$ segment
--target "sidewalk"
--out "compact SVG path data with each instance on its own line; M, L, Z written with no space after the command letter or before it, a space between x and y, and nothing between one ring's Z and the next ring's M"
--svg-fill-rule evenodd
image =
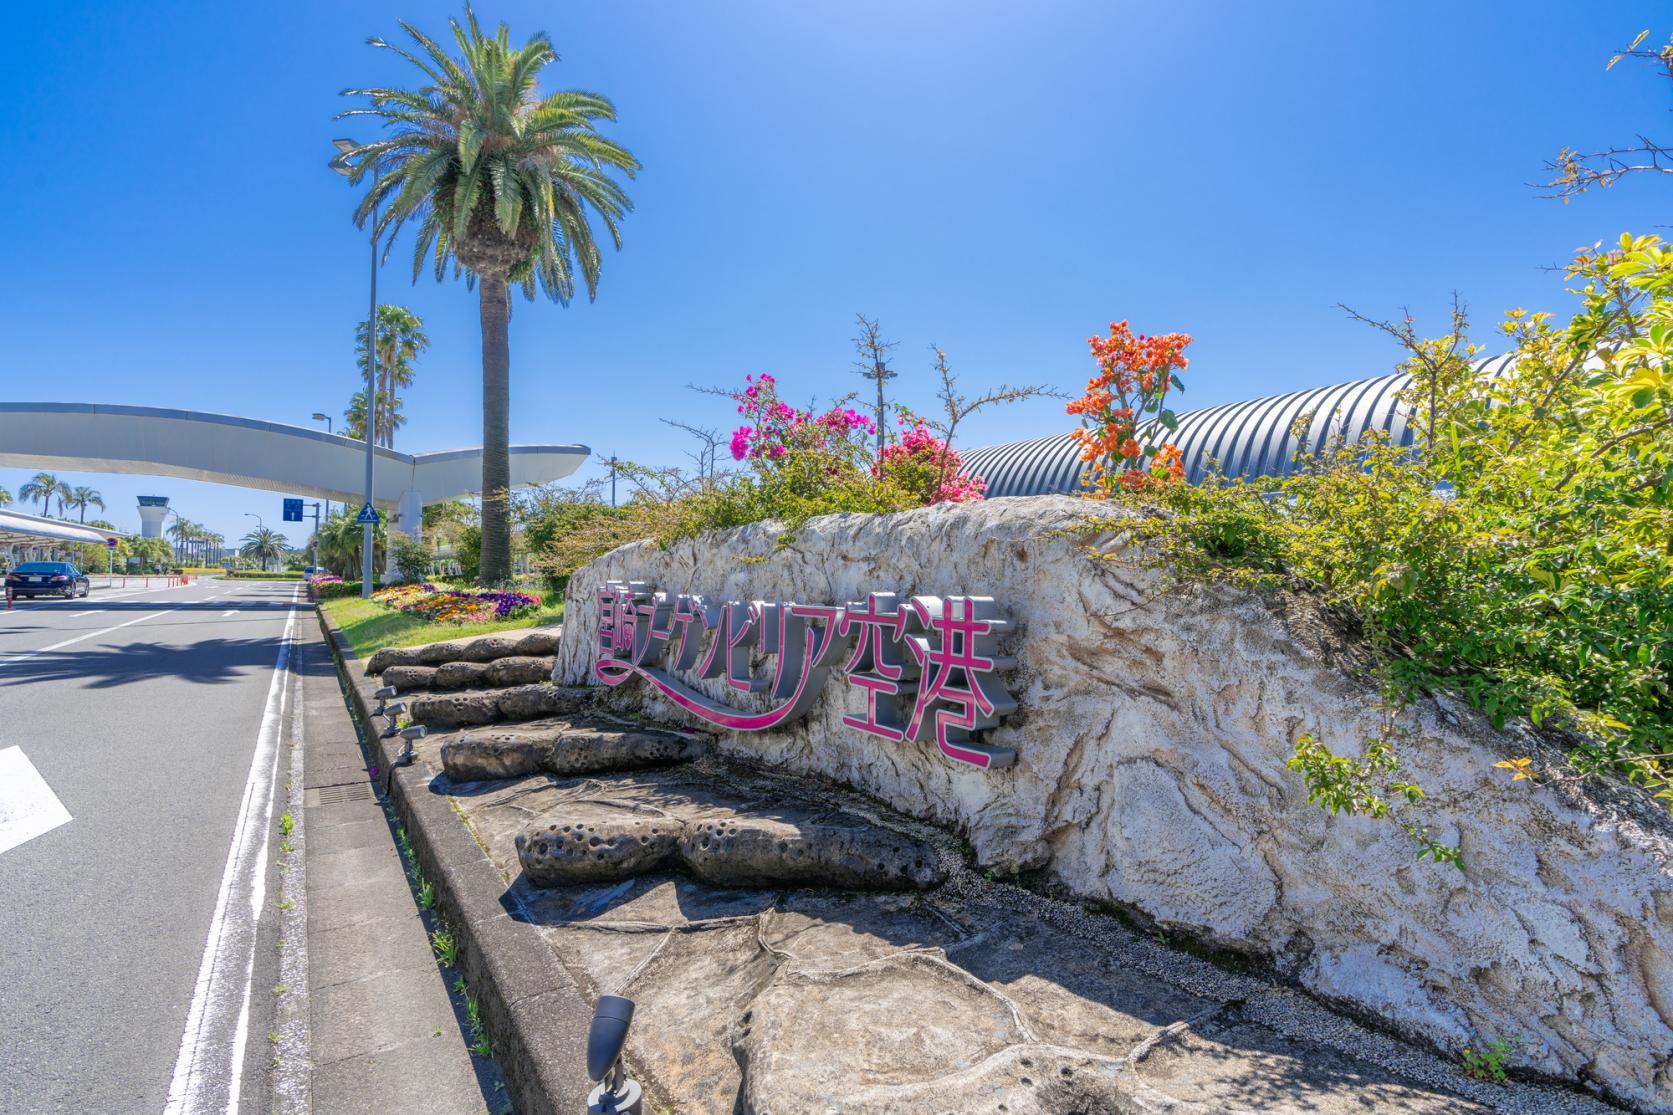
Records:
M304 808L310 1109L315 1113L398 1111L412 1114L510 1111L496 1065L468 1051L468 1025L461 999L447 987L454 973L440 969L430 944L431 923L418 907L389 821L368 772L332 660L315 623L298 624L297 658L304 723Z

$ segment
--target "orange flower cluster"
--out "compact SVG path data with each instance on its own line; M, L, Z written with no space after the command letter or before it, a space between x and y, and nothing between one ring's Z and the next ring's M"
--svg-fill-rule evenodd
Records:
M1153 337L1133 334L1126 321L1111 323L1108 337L1090 337L1090 348L1101 372L1089 380L1084 396L1067 404L1066 412L1081 417L1083 427L1072 432L1089 467L1082 481L1088 495L1104 499L1118 490L1135 490L1151 483L1183 479L1181 452L1169 442L1147 444L1157 424L1171 426L1172 414L1163 406L1171 389L1184 390L1177 372L1189 365L1183 351L1193 339L1187 334L1171 333ZM1141 420L1150 428L1140 430Z

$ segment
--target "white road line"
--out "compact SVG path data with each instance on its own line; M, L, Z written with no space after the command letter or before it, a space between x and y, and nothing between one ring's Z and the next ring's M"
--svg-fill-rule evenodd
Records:
M80 613L75 613L69 618L79 618L91 615L97 614L97 610L93 610Z
M237 614L237 609L231 609L233 610L228 610L222 613L222 618L223 618Z
M101 630L86 633L64 641L24 653L0 657L0 667L45 653L53 651L133 625L169 614L179 609L169 609L136 618Z
M214 1112L237 1113L246 1042L258 922L264 905L268 844L281 733L289 690L296 612L293 594L259 733L177 1060L164 1115L191 1115Z
M71 820L71 816L43 778L18 746L0 749L0 855Z

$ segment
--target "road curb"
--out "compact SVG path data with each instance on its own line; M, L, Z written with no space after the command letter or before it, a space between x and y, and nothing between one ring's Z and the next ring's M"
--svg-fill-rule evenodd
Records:
M460 969L478 1002L511 1098L520 1115L565 1115L584 1110L591 1083L585 1072L585 1044L593 1004L564 969L535 926L525 921L507 895L506 885L470 829L454 811L449 796L432 788L433 773L425 766L392 766L402 740L377 738L373 681L334 620L316 603L315 611L356 715L357 731L382 772L389 772L388 798L407 833L424 875L435 885L437 907L461 943Z

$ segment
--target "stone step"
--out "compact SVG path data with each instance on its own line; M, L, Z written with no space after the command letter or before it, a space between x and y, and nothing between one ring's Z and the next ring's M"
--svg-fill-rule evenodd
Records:
M501 657L488 662L454 661L437 666L401 665L386 667L380 680L402 693L424 690L443 691L477 688L499 688L545 682L551 678L555 657L519 656Z
M992 1115L1287 1113L1297 1115L1485 1115L1489 1112L1602 1115L1604 1106L1580 1094L1520 1083L1486 1084L1466 1079L1456 1064L1366 1029L1286 986L1214 965L1106 917L970 872L954 839L826 785L706 760L669 769L566 779L549 770L457 791L456 805L511 890L513 901L579 982L630 996L638 1005L627 1054L635 1074L669 1110L874 1115L903 1111ZM462 733L459 739L499 736L519 767L576 722Z
M940 884L946 878L934 851L923 843L846 814L815 815L803 810L774 810L771 816L717 809L700 801L677 802L667 799L653 806L624 797L574 801L548 812L514 839L518 857L528 881L539 887L630 879L658 870L680 867L704 882L721 886L824 887L869 890L925 889Z
M523 777L542 772L562 776L641 769L693 760L709 752L708 740L695 734L632 729L604 721L552 718L488 729L475 729L443 737L439 748L443 769L451 782L462 783Z
M471 662L484 663L507 657L550 657L556 654L562 628L533 628L516 634L479 636L474 638L438 642L415 647L385 648L373 653L366 665L367 675L381 675L391 666L421 666L434 667L455 662Z
M546 717L575 715L588 709L595 697L591 690L579 687L562 687L543 682L497 689L418 693L408 700L408 714L414 722L435 730L447 730L512 721L528 721Z

